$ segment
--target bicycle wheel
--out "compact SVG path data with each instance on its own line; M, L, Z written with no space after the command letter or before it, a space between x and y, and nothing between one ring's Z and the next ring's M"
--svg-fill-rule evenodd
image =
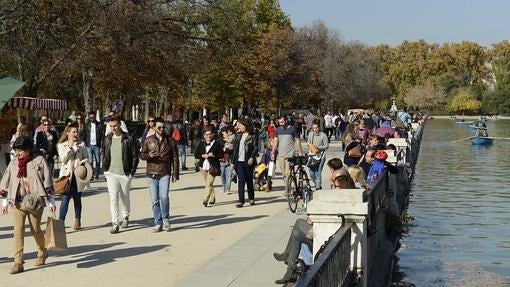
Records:
M298 193L296 188L297 188L295 179L293 175L290 175L288 179L289 179L289 183L290 189L287 197L288 203L289 208L292 213L295 213L296 211L299 198L298 197Z

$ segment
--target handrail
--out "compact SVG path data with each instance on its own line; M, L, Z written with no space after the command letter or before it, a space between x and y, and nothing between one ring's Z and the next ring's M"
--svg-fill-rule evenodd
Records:
M344 223L330 238L325 244L324 248L308 271L304 275L296 284L295 287L320 286L351 286L352 272L350 269L351 239L352 228L351 230L352 223Z

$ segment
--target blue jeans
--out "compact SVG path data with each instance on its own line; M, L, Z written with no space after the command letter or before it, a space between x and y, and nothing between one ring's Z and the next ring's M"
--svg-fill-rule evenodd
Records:
M322 157L317 170L313 170L309 168L309 174L311 179L313 180L316 190L321 189L322 189L322 171L325 163L326 157L325 155Z
M97 178L99 176L100 170L100 154L99 147L96 145L91 145L87 147L88 157L88 158L90 164L93 168L94 172L93 176ZM94 166L94 160L96 163L95 169Z
M232 167L230 164L225 166L226 165L221 164L220 166L221 172L221 180L223 187L224 192L230 192L231 188L232 172Z
M237 174L238 178L238 190L239 202L243 204L245 203L245 185L246 183L248 194L249 200L254 200L254 194L253 175L253 171L254 173L253 167L248 166L245 162L238 162L236 169Z
M163 225L163 219L169 219L169 199L168 192L169 194L170 175L148 175L149 190L151 198L151 203L153 212L154 220L154 225Z
M75 176L73 175L69 191L61 196L61 203L59 213L59 220L65 220L68 209L69 203L71 198L73 199L74 205L75 215L75 219L81 219L82 204L81 199L81 192L78 192L77 188L77 184Z
M183 144L177 144L178 153L181 166L182 168L186 167L186 156L185 145Z

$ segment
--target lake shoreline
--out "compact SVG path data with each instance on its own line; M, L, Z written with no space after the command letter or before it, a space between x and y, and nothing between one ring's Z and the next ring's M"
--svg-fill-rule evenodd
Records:
M450 115L431 115L427 117L430 119L455 119L453 118L460 120L464 119L465 121L466 119L473 120L478 120L481 118L479 117L484 117L484 116L478 115L473 116L463 115L452 116ZM487 120L508 119L510 119L510 116L500 116L490 117L485 116L485 117L487 117Z

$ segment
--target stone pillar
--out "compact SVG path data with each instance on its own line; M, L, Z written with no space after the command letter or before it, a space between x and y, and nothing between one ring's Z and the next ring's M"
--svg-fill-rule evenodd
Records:
M335 189L333 190L322 190L314 193L314 198L309 204L307 208L307 212L313 224L314 241L313 250L314 256L323 244L342 226L342 222L352 223L351 229L352 233L351 238L351 269L356 270L361 277L362 286L366 286L368 273L364 269L368 266L367 257L367 227L368 203L363 201L363 194L365 191L361 189Z

